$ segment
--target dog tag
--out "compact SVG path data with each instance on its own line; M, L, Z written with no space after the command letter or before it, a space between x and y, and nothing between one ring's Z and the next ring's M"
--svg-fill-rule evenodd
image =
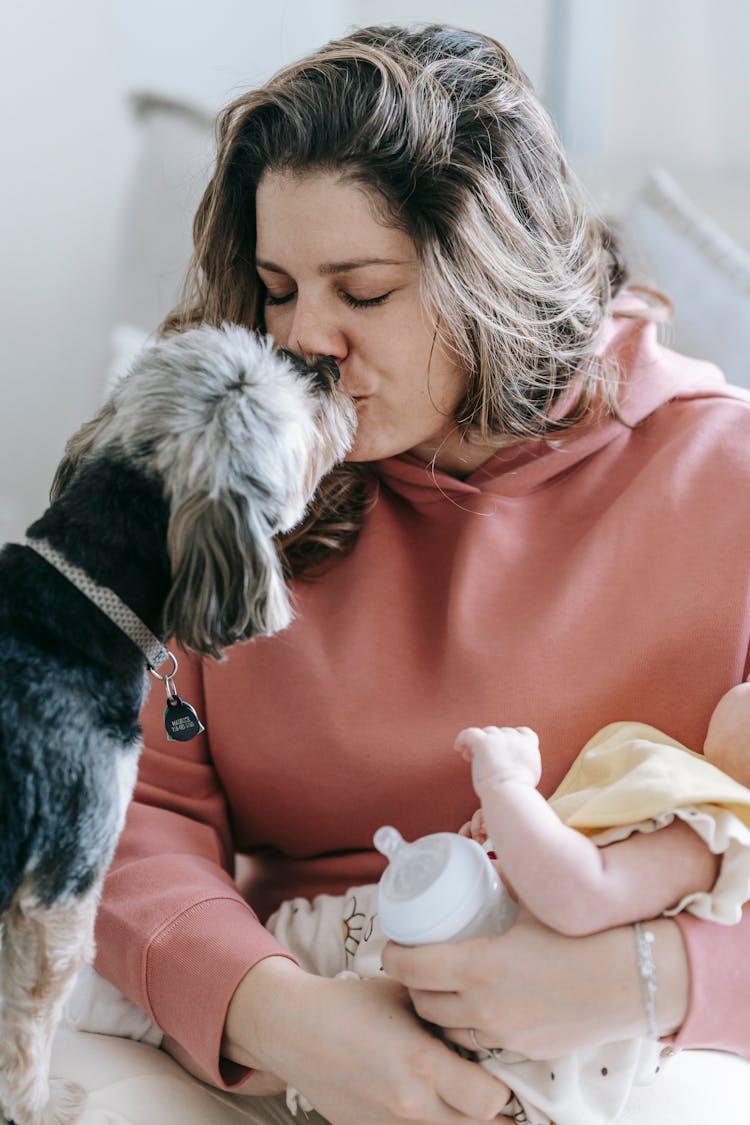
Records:
M164 714L164 720L168 741L188 741L205 730L194 709L191 705L185 702L176 693L169 696Z

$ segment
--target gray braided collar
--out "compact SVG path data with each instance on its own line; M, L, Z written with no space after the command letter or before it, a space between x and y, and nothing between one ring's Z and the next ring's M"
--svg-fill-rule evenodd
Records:
M115 624L136 646L144 655L148 665L152 671L161 666L170 655L159 640L111 588L97 584L85 571L71 563L45 539L31 539L27 537L22 540L21 544L37 553L65 577Z

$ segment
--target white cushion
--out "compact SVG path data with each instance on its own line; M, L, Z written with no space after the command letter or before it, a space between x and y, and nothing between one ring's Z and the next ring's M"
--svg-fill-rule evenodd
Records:
M722 368L729 382L750 388L750 255L731 239L721 227L692 203L672 177L662 170L654 169L620 226L624 247L633 270L639 279L656 286L672 300L675 310L672 332L667 342L681 352L714 361Z
M192 249L192 222L199 201L210 176L215 152L212 115L185 103L146 93L133 95L132 101L138 132L138 152L131 178L123 218L116 290L115 323L143 329L144 335L152 332L177 302Z

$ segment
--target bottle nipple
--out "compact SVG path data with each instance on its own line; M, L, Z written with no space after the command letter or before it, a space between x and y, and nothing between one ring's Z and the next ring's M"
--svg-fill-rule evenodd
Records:
M390 860L395 854L405 843L404 839L398 830L392 826L382 826L376 830L373 838L373 842L376 849Z
M487 855L475 841L454 833L436 833L423 836L412 842L406 841L395 827L387 825L379 828L373 836L374 847L390 861L378 882L378 913L384 934L404 944L420 944L495 933L511 923L500 925L499 910L501 900L509 899Z

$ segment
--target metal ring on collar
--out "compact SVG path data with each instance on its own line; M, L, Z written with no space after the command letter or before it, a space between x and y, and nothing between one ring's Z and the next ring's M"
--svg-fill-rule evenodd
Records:
M173 667L171 671L165 674L161 674L149 665L149 672L155 677L160 680L172 680L178 670L179 665L177 659L171 651L167 650L167 655L171 660L173 664Z

